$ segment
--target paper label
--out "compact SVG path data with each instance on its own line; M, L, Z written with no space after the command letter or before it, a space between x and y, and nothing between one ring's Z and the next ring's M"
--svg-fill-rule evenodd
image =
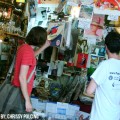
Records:
M66 115L66 112L68 108L68 104L66 103L57 102L57 113L59 114Z

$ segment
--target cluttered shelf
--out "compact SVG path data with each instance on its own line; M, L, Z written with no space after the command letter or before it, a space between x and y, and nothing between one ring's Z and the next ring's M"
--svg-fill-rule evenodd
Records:
M17 37L25 39L25 37L21 36L18 34L14 34L6 32L3 34L13 36L13 37Z
M15 6L10 2L6 2L2 0L0 0L0 4L10 6L14 8Z
M53 118L54 120L58 119L57 120L59 119L60 120L66 119L65 120L69 119L70 120L77 120L81 118L82 117L84 118L82 119L88 120L90 114L88 113L90 112L85 112L81 110L85 110L78 104L70 103L54 102L46 101L42 101L37 98L31 97L31 99L32 105L34 109L33 114L38 115L43 118L48 118L46 119L51 120ZM85 106L82 107L86 108Z

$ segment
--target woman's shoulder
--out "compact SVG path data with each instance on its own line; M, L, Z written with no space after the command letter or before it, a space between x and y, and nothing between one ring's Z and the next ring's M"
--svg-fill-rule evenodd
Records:
M24 45L19 46L18 51L20 52L24 51L22 52L32 52L33 50L31 46L27 44L22 44Z
M32 51L32 47L31 46L27 44L22 44L24 45L19 46L19 49L29 49L30 50L31 49Z

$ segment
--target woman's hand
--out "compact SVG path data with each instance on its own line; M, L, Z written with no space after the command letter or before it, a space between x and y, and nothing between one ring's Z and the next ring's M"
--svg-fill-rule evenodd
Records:
M45 44L41 46L38 50L35 51L35 56L37 56L38 55L48 47L50 46L51 42L52 41L46 40Z
M44 43L45 48L49 47L51 43L51 41L47 40L46 39L45 45Z
M26 109L26 112L32 112L32 106L30 101L26 101L25 105Z

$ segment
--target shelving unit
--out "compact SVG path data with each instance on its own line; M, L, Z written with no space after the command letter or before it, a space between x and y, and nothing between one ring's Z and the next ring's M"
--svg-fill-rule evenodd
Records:
M13 7L14 8L15 7L12 3L6 2L2 0L3 1L0 0L0 4L1 4Z
M21 36L18 34L14 34L5 32L4 34L7 35L15 37L21 38L25 39L25 37Z

